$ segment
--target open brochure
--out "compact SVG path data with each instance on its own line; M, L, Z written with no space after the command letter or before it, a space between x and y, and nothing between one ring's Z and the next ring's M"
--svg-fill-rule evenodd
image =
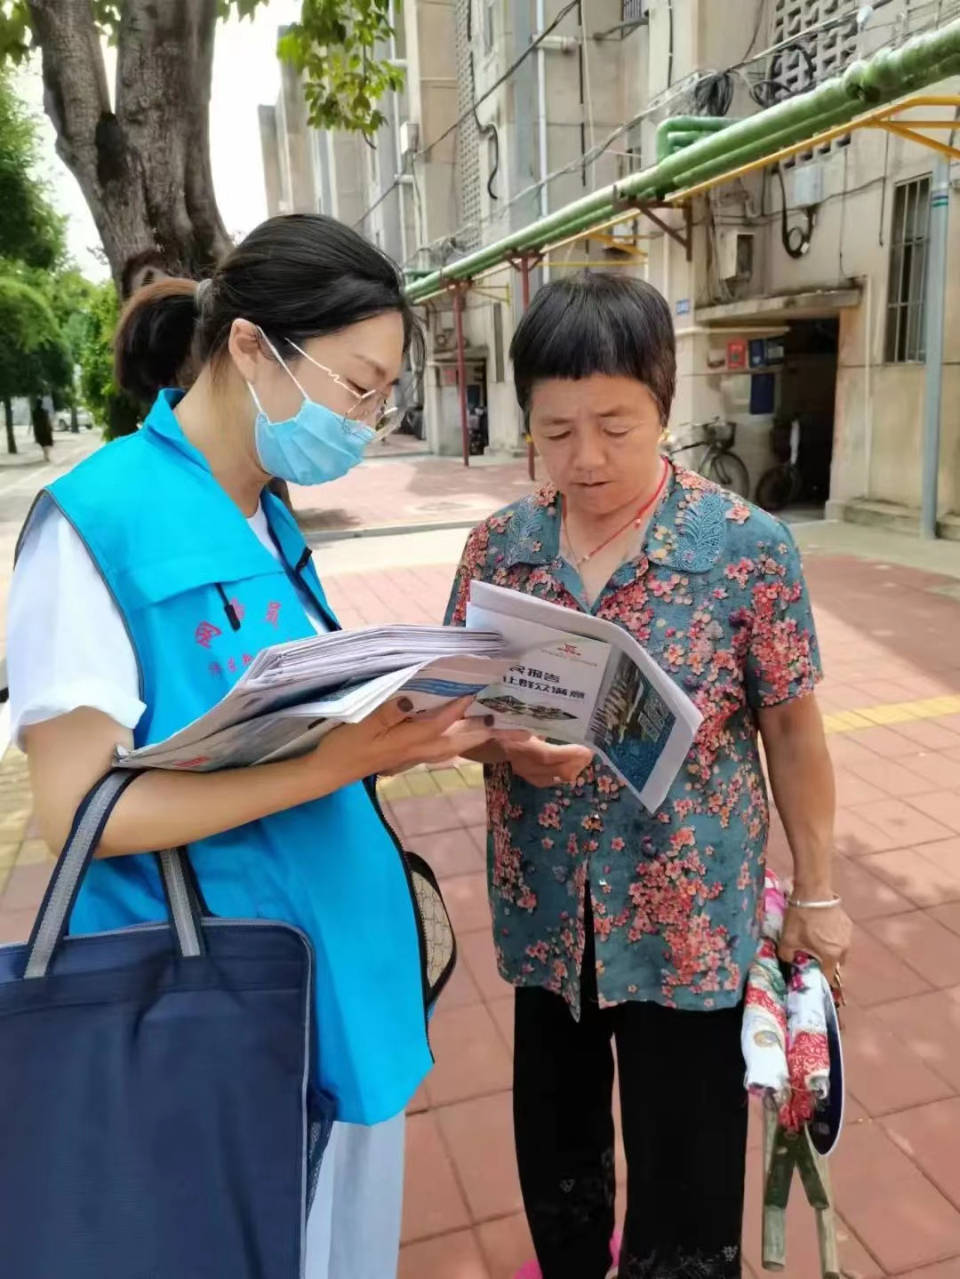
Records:
M416 710L426 710L460 697L475 696L505 673L513 660L500 636L450 627L392 626L330 633L263 649L233 687L212 709L166 740L122 755L116 762L121 767L209 771L273 762L307 752L336 724L360 722L389 699L403 694L411 699Z
M702 718L696 706L624 629L613 623L487 583L471 581L467 615L468 627L501 633L511 652L523 655L496 684L483 690L477 698L476 713L495 713L498 728L524 728L556 741L591 745L621 777L650 812L661 806L690 748Z
M640 801L651 811L660 806L689 749L701 718L693 704L622 627L489 584L471 582L466 628L394 626L331 633L264 649L219 704L168 739L118 756L119 767L207 771L273 762L305 753L337 724L359 722L393 697L407 696L417 711L427 711L467 695L477 699L472 714L494 714L498 727L522 728L557 741L590 744L618 772Z

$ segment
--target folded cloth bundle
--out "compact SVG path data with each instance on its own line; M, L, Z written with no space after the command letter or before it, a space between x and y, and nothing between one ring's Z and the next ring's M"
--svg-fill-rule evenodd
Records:
M746 1086L752 1094L771 1099L778 1107L781 1126L790 1131L798 1131L812 1119L817 1105L826 1100L829 1090L830 1064L823 980L818 960L805 953L797 953L786 977L777 955L777 946L782 930L786 904L786 890L776 875L767 869L760 947L748 973L741 1043L746 1065Z

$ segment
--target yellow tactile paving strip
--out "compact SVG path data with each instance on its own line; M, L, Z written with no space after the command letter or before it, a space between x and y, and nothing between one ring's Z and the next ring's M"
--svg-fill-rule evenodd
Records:
M917 701L883 704L843 711L832 712L824 715L824 725L827 734L844 733L880 726L888 726L911 721L936 718L960 713L960 695L949 695Z
M12 746L0 762L0 893L3 889L11 867L19 860L30 813L29 780L25 757ZM824 714L824 724L827 734L842 734L877 727L960 714L960 695L946 695L917 701L880 704ZM421 767L401 775L382 779L378 788L382 799L428 798L482 787L483 771L479 764L462 762L455 766L436 768Z

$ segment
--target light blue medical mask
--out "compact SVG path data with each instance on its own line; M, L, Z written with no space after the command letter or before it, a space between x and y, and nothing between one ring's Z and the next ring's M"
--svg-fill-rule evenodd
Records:
M365 447L378 435L373 428L339 413L311 399L265 334L259 330L274 356L290 377L303 397L300 407L294 417L274 422L270 421L252 384L246 383L257 410L254 428L255 447L262 469L272 476L305 486L321 484L341 477L362 461ZM304 357L316 364L304 351Z

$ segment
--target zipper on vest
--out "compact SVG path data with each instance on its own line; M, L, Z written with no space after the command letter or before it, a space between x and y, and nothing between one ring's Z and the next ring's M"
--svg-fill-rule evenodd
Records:
M224 588L220 583L216 583L216 588L222 600L224 612L233 631L239 631L241 627L241 622L235 608L228 598Z
M305 547L293 570L296 583L298 587L316 608L318 614L327 624L332 632L342 629L330 612L329 606L323 604L306 582L303 575L305 568L310 564L312 553L309 547Z

